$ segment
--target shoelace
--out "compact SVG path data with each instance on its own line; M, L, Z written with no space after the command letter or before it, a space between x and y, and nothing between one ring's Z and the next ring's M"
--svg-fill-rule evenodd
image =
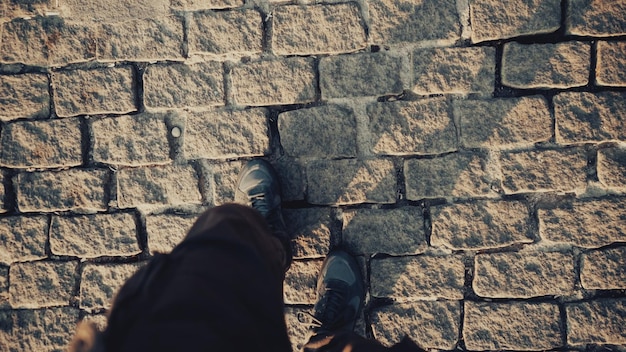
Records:
M316 329L322 329L331 331L341 322L337 319L341 311L342 306L344 303L345 293L341 290L330 288L328 288L323 296L325 300L325 305L322 306L321 317L316 317L313 313L307 312L303 313L308 316L311 320L307 322L301 320L299 314L298 320L302 323L308 325L308 327Z
M255 209L261 213L262 215L267 216L269 212L269 210L267 207L268 202L265 199L265 194L261 194L257 195L254 195L250 197L250 205Z

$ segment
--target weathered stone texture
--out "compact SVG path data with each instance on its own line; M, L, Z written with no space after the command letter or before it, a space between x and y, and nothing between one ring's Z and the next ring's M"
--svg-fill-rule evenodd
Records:
M312 261L294 261L286 274L284 282L284 302L287 304L314 304L316 301L316 284L323 262L322 260L314 260Z
M192 15L189 27L189 50L190 54L200 53L223 54L227 54L231 53L241 55L250 55L262 52L263 30L263 24L261 14L255 10L247 10L220 11L218 12L211 11L197 12Z
M562 343L562 337L559 310L557 304L543 303L531 303L521 302L501 304L489 303L466 302L463 335L468 350L519 350L523 351L542 350L560 347Z
M3 243L0 247L0 263L6 264L10 264L17 261L24 261L42 259L46 257L45 246L47 237L48 221L46 216L29 217L21 216L19 217L6 217L0 218L0 243Z
M346 160L318 160L310 162L307 166L307 200L314 204L350 204L367 202L380 203L394 203L396 198L396 172L391 161L382 159L372 160L363 160L350 159Z
M4 311L0 312L0 325L3 327L0 333L0 347L4 351L16 352L25 351L58 351L65 350L75 332L76 326L79 316L79 310L71 307L62 307L58 308L53 308L33 310L22 310Z
M402 93L403 89L401 74L403 67L402 58L383 52L324 57L319 63L320 78L320 88L323 99L364 96L379 96Z
M584 302L566 305L567 321L567 336L568 344L575 345L600 344L609 344L622 345L626 344L626 330L623 329L626 322L626 299L621 298L619 299L609 299Z
M135 95L133 79L134 74L131 66L122 66L120 67L91 69L92 70L75 70L52 72L52 84L54 91L54 98L57 114L62 117L87 114L128 113L136 110L135 103Z
M392 102L371 104L367 108L367 114L369 118L369 126L372 143L372 151L377 154L431 154L443 153L456 150L457 146L457 140L456 131L450 107L445 99L426 99L412 102Z
M213 193L208 195L208 199L213 199L213 204L218 205L234 201L235 194L235 190L237 186L239 173L243 165L243 161L232 161L228 162L222 162L210 165L210 173L213 183L212 187Z
M303 209L283 209L283 213L288 232L292 240L292 246L294 258L316 258L325 256L329 251L330 247L331 225L331 216L329 208L307 208Z
M195 222L198 217L192 216L169 214L153 215L146 217L146 224L148 247L152 254L157 252L164 253L169 253L174 247L180 243Z
M517 98L481 100L454 100L455 113L460 121L460 142L464 147L473 148L506 149L511 148L532 147L535 143L549 140L552 135L552 120L546 99L539 96Z
M5 204L6 200L6 193L4 184L5 182L5 177L2 171L0 169L0 214L6 212L7 210L7 205Z
M330 54L355 51L364 48L366 44L365 32L362 26L358 7L356 3L330 4L304 6L298 5L276 7L273 12L273 28L272 49L278 55Z
M587 92L565 92L554 96L556 124L556 140L561 143L569 143L610 140L626 140L626 93L610 92L591 93Z
M224 105L224 83L222 63L213 61L190 64L177 63L168 65L152 65L147 68L144 77L144 95L145 103L148 108L169 108L200 107Z
M334 158L339 157L354 157L357 153L357 142L356 119L352 109L336 105L327 105L318 107L288 111L279 115L278 125L282 147L288 155L299 157Z
M82 162L81 139L80 121L76 118L71 119L19 122L10 123L4 126L0 140L2 147L0 151L0 165L17 168L27 168L32 167L45 168L79 166Z
M597 162L598 173L598 177L601 183L610 188L615 189L626 188L626 148L614 147L616 148L603 149L599 150Z
M61 17L80 19L87 21L104 22L112 23L141 18L153 18L165 16L169 11L170 0L116 0L100 1L78 0L63 0L60 4Z
M555 242L572 244L578 246L588 248L596 248L616 242L626 241L626 211L624 207L626 200L619 198L615 199L608 199L584 201L578 201L553 209L539 209L539 221L540 237Z
M47 117L50 113L50 98L48 86L48 79L45 75L39 74L23 74L12 76L0 76L0 101L2 108L0 111L0 121L8 121L20 118L26 118Z
M304 196L306 184L303 161L289 157L285 157L283 156L276 161L273 165L277 171L281 185L281 188L283 200L289 201L296 200L302 200L306 197Z
M244 0L170 0L170 6L173 8L181 8L187 10L216 9L231 8L235 7L239 7L244 4Z
M476 294L480 296L494 298L526 298L553 295L568 295L574 291L576 279L574 268L574 258L571 253L543 252L526 252L522 253L508 253L478 254L475 259L475 274L472 286Z
M584 254L582 258L581 273L581 282L583 287L587 289L626 289L626 247L615 248L593 251Z
M372 209L346 210L343 215L343 230L342 234L343 244L351 253L362 254L384 253L393 255L416 254L424 252L427 246L424 228L422 209L418 207L402 207L404 208L386 210Z
M39 0L37 1L5 1L0 6L0 18L8 19L17 18L23 18L39 16L43 16L47 12L56 10L58 6L56 0Z
M233 98L237 104L257 106L264 105L276 105L313 102L316 98L316 80L314 68L314 62L312 58L291 57L280 59L258 61L244 64L234 67L231 74L232 80Z
M565 149L561 150L549 150L503 153L500 160L503 176L503 185L506 193L540 192L545 191L574 191L583 192L586 186L586 175L587 159L585 151L581 149Z
M588 44L581 42L567 42L552 44L521 44L513 42L505 44L502 61L502 84L516 88L565 88L583 86L588 83L590 64L590 48ZM529 66L529 62L534 63Z
M463 298L465 268L461 257L457 256L434 257L426 256L416 257L396 257L371 260L370 287L371 294L375 297L388 297L400 302L404 301L420 299L432 300L438 298L459 300Z
M626 42L608 41L599 41L597 45L596 83L599 85L607 86L626 87Z
M529 214L524 204L519 202L483 201L477 203L457 204L437 207L432 210L432 227L431 244L437 246L442 245L455 250L464 250L469 249L476 250L503 247L523 243L533 243L528 233L530 224Z
M298 307L285 307L285 318L288 334L291 341L292 349L294 351L301 351L303 346L308 340L310 333L310 329L307 325L302 323L302 317L308 316L311 312L311 310Z
M114 296L127 279L129 278L139 269L140 265L133 263L131 264L88 264L84 269L82 273L80 289L80 309L87 309L110 308Z
M93 258L103 256L130 256L140 252L136 231L136 224L133 214L119 213L121 214L104 214L68 217L53 216L50 233L50 246L53 254L60 255L77 256L83 258Z
M10 284L9 291L11 307L15 308L34 308L50 306L62 306L69 305L75 281L76 262L29 262L25 263L16 263L11 265L9 273Z
M588 36L595 36L604 37L622 35L626 34L626 3L619 0L609 0L605 1L599 0L572 0L568 2L566 20L566 32L570 34Z
M49 172L20 173L14 180L17 190L17 200L18 208L23 212L43 211L47 212L72 210L93 212L106 210L107 202L105 188L109 178L108 171L96 169L87 170L71 169L66 171Z

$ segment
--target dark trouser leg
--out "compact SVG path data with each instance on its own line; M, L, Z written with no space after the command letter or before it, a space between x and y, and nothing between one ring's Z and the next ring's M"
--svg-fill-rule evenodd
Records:
M358 352L380 352L384 351L403 352L419 352L423 351L410 339L405 337L402 341L389 348L384 346L375 340L368 339L364 338L353 332L346 332L335 335L318 336L313 336L303 348L304 352L341 352L345 351Z

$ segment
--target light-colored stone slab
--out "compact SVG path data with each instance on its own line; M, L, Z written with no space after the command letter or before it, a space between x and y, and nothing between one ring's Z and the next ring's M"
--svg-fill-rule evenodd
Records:
M598 0L594 1L584 0L572 0L568 2L566 20L566 31L568 34L599 37L605 37L622 35L626 34L626 4L619 0L607 1Z
M180 243L195 222L197 217L193 216L170 214L165 214L161 215L151 215L146 217L146 225L148 245L149 250L153 254L157 252L164 253L169 253L174 247Z
M260 53L262 50L263 36L263 24L261 15L257 10L249 9L244 10L220 11L210 11L196 12L192 14L188 30L189 42L189 54L203 53L207 53L219 55L226 54L249 55Z
M626 333L623 327L625 322L626 312L626 299L622 298L575 303L566 305L567 323L567 336L568 344L576 346L591 344L622 345L626 344Z
M323 261L321 260L313 260L311 261L294 261L286 274L284 282L284 302L287 304L314 304L316 301L316 285Z
M599 181L604 185L612 189L620 190L626 188L626 148L615 147L615 148L602 149L598 151L598 155L597 164Z
M9 264L19 261L25 261L42 259L46 257L45 249L47 237L48 223L48 218L44 216L29 217L23 216L0 217L0 238L3 244L0 247L0 263Z
M587 289L599 289L603 290L616 289L626 289L626 247L617 247L601 250L591 251L583 255L580 275L582 286Z
M75 283L76 262L61 262L46 261L42 262L36 262L16 263L11 266L9 272L10 285L9 290L10 303L13 308L36 308L52 306L65 306L69 305Z
M28 118L47 117L50 113L50 99L48 78L44 75L40 74L23 74L12 76L0 76L0 96L2 96L2 110L0 110L0 121L9 121L20 118Z
M128 278L129 278L142 266L135 263L129 264L89 264L85 266L82 273L80 289L80 308L90 310L102 308L110 308L114 296Z
M79 310L71 307L57 307L53 308L32 310L21 310L5 311L1 313L0 318L3 327L2 338L0 345L6 351L52 351L65 350L75 332L77 323L79 316Z
M331 216L329 208L306 208L302 209L283 209L283 215L287 226L287 230L292 239L293 258L318 258L323 257L329 252L331 236Z
M597 45L596 82L598 85L620 87L626 87L626 42L610 41L599 41Z
M62 17L80 19L91 22L118 22L133 19L144 19L165 16L169 11L169 4L170 0L109 0L105 1L91 0L62 0L59 7Z

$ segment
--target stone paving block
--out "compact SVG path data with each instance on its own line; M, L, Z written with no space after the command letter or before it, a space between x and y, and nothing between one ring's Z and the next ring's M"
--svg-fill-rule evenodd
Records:
M626 289L626 247L618 247L601 250L591 251L583 255L582 260L580 277L582 285L585 289L599 289L603 290L616 289Z
M414 80L412 89L414 93L423 95L438 94L461 94L478 93L491 96L494 89L495 75L495 48L487 47L473 47L471 48L447 48L419 49L413 52L413 62Z
M560 28L561 12L560 0L544 0L520 3L514 3L509 1L487 0L472 0L470 4L470 12L472 27L472 42L476 43L485 41L503 39L526 35L533 35L553 32Z
M81 138L80 122L76 117L71 119L15 122L4 126L0 140L2 147L0 151L0 165L15 168L28 168L32 167L43 168L66 167L77 166L82 164Z
M527 298L552 295L568 295L574 292L576 280L574 265L574 258L572 253L544 252L526 252L522 253L504 253L480 254L475 257L475 272L472 286L475 293L480 296L494 298Z
M134 84L133 80L134 74L131 66L120 66L122 67L104 68L85 70L57 71L52 73L52 83L57 114L62 117L86 114L110 114L117 113L121 114L136 111Z
M208 61L191 64L178 63L166 65L151 65L147 67L144 77L144 95L145 103L148 108L169 108L202 107L224 105L224 79L222 63L214 61Z
M579 0L572 0L568 2L565 25L567 34L587 36L604 37L622 35L626 34L626 4L618 0L599 1Z
M71 169L57 172L44 172L20 173L13 179L16 185L17 203L19 210L23 212L35 212L42 211L47 212L72 210L93 212L106 210L108 201L105 190L110 177L108 171L97 169Z
M357 127L355 113L349 108L337 105L326 105L317 107L288 111L280 114L278 122L281 144L288 155L299 157L331 158L344 157L355 157L357 153Z
M189 53L194 54L198 53L250 55L262 52L263 36L263 23L261 15L258 11L250 9L244 10L221 11L217 12L211 11L196 12L192 14L188 31Z
M299 307L285 307L285 318L288 334L291 341L292 349L294 351L301 351L303 346L308 340L310 333L309 327L301 321L303 317L308 317L307 313L311 313L311 310Z
M516 244L529 243L533 242L529 235L530 217L525 205L516 201L481 201L475 203L446 205L432 209L432 227L431 244L435 246L445 246L454 250L477 250L504 247Z
M19 261L26 261L42 259L46 257L45 249L47 237L48 223L47 217L43 216L30 217L22 216L0 217L0 241L2 245L0 248L0 263L9 264Z
M315 65L312 58L292 57L279 59L257 61L243 64L234 67L231 74L232 82L233 98L237 104L254 106L305 103L316 100L316 82Z
M235 190L238 183L239 172L243 166L243 161L231 161L211 165L211 176L213 183L213 192L208 199L212 198L215 205L220 205L225 203L234 202Z
M193 159L199 158L220 159L238 157L263 156L269 149L269 130L265 109L248 109L246 110L233 111L227 110L195 113L191 112L187 114L183 146L183 151L186 158Z
M317 160L310 162L307 166L307 200L313 204L351 204L367 202L378 203L394 203L396 199L396 172L392 162L384 159L366 160L346 159L348 160Z
M599 181L604 185L610 188L615 189L626 188L626 148L621 148L617 147L615 148L603 149L599 150L597 164Z
M55 11L57 9L58 5L56 0L18 1L4 1L0 7L0 18L8 19L17 18L24 18L42 16L49 12Z
M626 212L624 208L626 200L619 198L614 199L605 199L576 201L570 204L566 204L559 208L549 209L539 209L539 233L541 238L560 243L566 243L585 248L596 248L616 242L626 242L626 234L623 230L626 226Z
M13 308L34 308L52 306L64 306L69 305L74 287L75 281L76 262L56 262L46 261L44 262L37 262L15 263L11 265L9 272L10 288L9 286L10 303Z
M372 315L372 328L375 339L385 345L390 346L401 341L406 334L423 349L453 350L459 341L460 317L460 302L450 301L426 301L411 303L397 304L383 307L374 311Z
M141 252L137 237L137 226L133 214L120 213L118 214L103 214L67 217L53 216L50 231L50 247L53 254L64 256L77 256L83 258L94 258L102 256L131 256Z
M12 76L0 76L0 92L2 108L0 112L0 121L9 121L20 118L28 118L47 117L50 113L50 105L49 84L47 76L42 74L21 74Z
M314 304L316 301L316 284L324 260L311 260L309 261L294 261L286 274L284 282L284 302L287 304Z
M501 154L500 163L502 168L504 189L506 193L540 192L545 191L574 191L583 192L586 186L586 175L587 159L585 151L581 149L564 149L560 150L526 151L505 153Z
M134 263L128 264L87 264L82 273L80 288L80 308L89 310L103 308L110 308L112 300L119 289L142 265Z
M626 344L626 330L624 330L624 325L626 321L626 299L622 298L616 299L607 299L576 303L566 305L567 323L567 340L569 345L608 344L622 345Z
M369 127L372 140L372 151L377 154L385 154L389 155L400 154L435 154L453 151L457 148L457 140L456 131L450 107L445 99L426 99L409 102L392 102L371 104L367 108L367 114L369 118Z
M66 349L75 332L77 322L79 318L79 310L71 307L59 307L54 308L31 310L23 310L3 311L0 315L0 324L2 324L4 331L0 332L0 346L5 351L17 352L18 351L58 351Z
M480 100L454 100L454 111L460 122L460 143L467 148L478 148L501 149L531 147L536 143L548 141L552 136L552 120L546 99L542 96L532 96L532 97Z
M0 308L10 308L9 299L9 267L0 267ZM0 330L0 341L3 341L2 334L2 330ZM2 342L0 342L0 347L3 347ZM0 317L0 322L2 319Z
M197 219L197 216L170 214L164 214L160 215L151 215L146 217L146 223L148 247L152 255L157 252L164 253L169 253L174 247L180 243Z
M505 44L502 61L502 84L510 87L526 89L537 88L566 88L583 86L588 83L590 66L590 45L582 42L567 42L552 44L521 44L512 42ZM529 62L534 63L529 66Z
M324 257L329 251L330 247L331 225L331 219L330 208L323 208L285 209L283 209L283 215L287 226L287 230L292 239L292 246L294 258L315 258Z
M626 42L610 41L598 41L597 46L596 80L597 85L607 86L624 87L626 86Z
M371 209L345 210L343 216L343 230L342 234L343 244L352 254L366 254L383 253L393 255L399 255L423 253L427 246L424 228L422 209L418 207L404 207L396 209Z
M546 303L529 303L525 302L503 303L483 303L466 301L463 336L468 350L513 350L526 351L550 349L562 346L562 328L560 320L559 308L556 304Z
M350 52L365 48L366 44L365 30L361 24L361 17L356 3L344 3L342 4L334 4L278 6L273 11L273 26L272 49L278 55L332 54Z
M239 7L244 5L244 0L170 0L170 7L175 8L179 8L187 10L215 9L232 8Z
M85 21L96 22L106 22L111 23L134 19L162 17L169 13L169 8L170 0L113 0L103 1L81 0L63 0L60 4L60 12L62 17L81 19Z
M563 92L554 97L556 124L556 138L558 143L571 143L593 141L616 140L626 140L626 93L612 92L589 93L585 92Z
M414 159L406 160L404 166L404 173L406 185L406 195L408 200L419 200L425 198L450 197L467 197L496 195L495 188L499 185L499 181L490 169L491 167L485 155L477 153L470 153L462 152L431 159Z
M370 290L371 295L375 297L388 297L400 302L412 300L431 300L439 298L455 300L463 299L465 269L461 256L445 256L439 257L419 256L417 257L393 257L382 259L375 259L371 261Z
M0 171L0 214L5 212L7 211L6 198L5 185L4 187L5 181L5 177L1 170Z
M403 69L402 57L384 52L364 53L348 55L332 56L322 58L319 65L321 94L323 99L364 96L381 96L402 93L404 87L401 76Z
M141 19L115 23L102 23L97 28L97 57L99 61L121 61L125 60L132 61L175 60L183 59L182 51L183 41L183 24L182 19L174 17L159 17L157 18Z
M451 43L460 38L461 26L455 1L449 0L442 1L430 0L416 2L404 0L400 1L382 0L369 1L370 29L371 40L378 44L390 44L413 43L424 41L442 41L446 43Z
M288 157L281 157L273 164L278 174L281 185L281 188L283 201L304 200L305 196L304 197L306 182L304 172L305 168L302 161L300 160Z

